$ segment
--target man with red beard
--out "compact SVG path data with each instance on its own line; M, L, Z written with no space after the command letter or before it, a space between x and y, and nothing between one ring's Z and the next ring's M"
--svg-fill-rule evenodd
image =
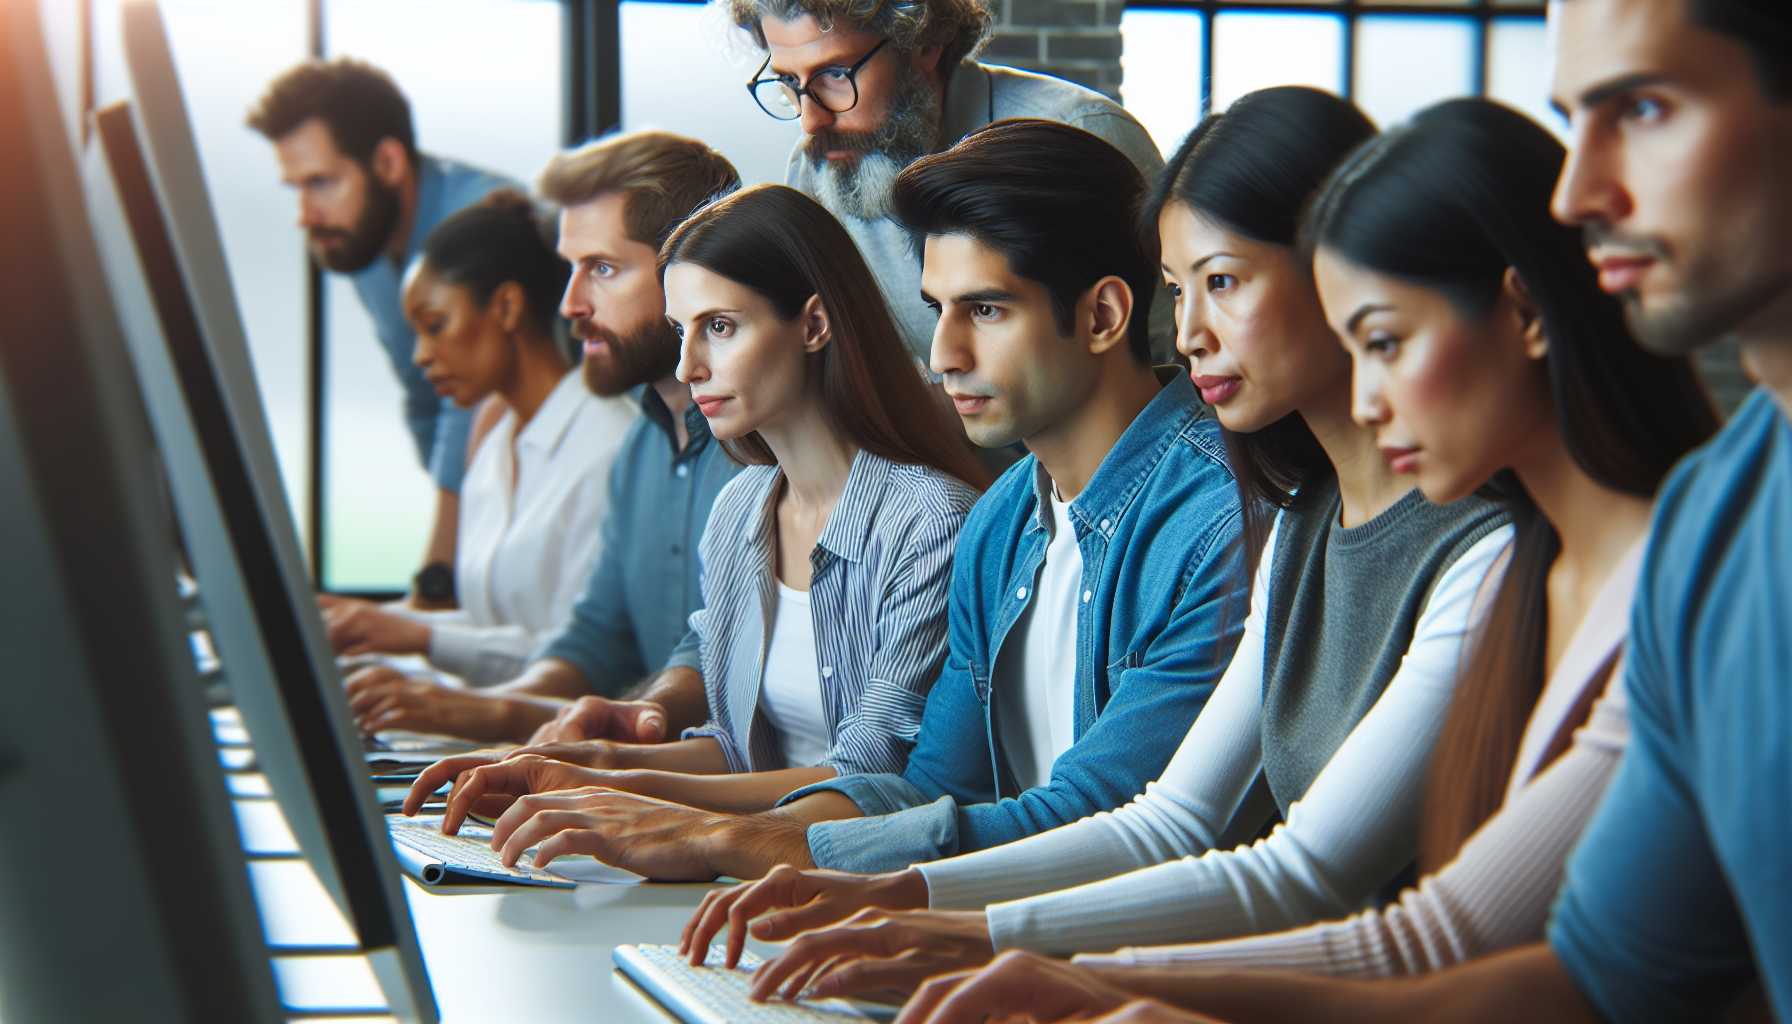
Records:
M703 202L738 187L738 176L726 159L702 143L662 131L618 135L555 156L538 180L539 194L560 206L558 249L573 268L560 308L582 345L586 386L599 395L633 394L644 410L624 438L612 469L602 554L568 623L515 680L479 691L453 689L383 668L369 669L348 681L350 703L363 727L440 733L484 741L525 740L562 710L569 712L558 735L650 741L668 738L708 718L695 641L686 622L700 604L698 545L716 495L738 468L711 434L687 387L673 377L681 345L667 321L656 260L660 245L678 223ZM658 672L625 701L616 699L651 672Z
M439 489L434 520L416 588L418 598L439 603L451 599L460 484L465 471L472 413L438 394L411 359L416 339L403 314L399 296L404 272L430 232L447 217L511 182L485 171L423 153L417 147L409 102L384 70L351 58L305 61L273 79L248 115L246 124L273 143L283 182L299 194L299 220L313 258L327 271L349 275L404 391L404 417L422 462Z
M890 217L890 190L898 173L921 156L941 151L995 120L1018 117L1052 120L1082 128L1112 144L1136 165L1147 182L1155 181L1164 161L1143 127L1119 105L1099 93L1060 79L973 60L988 37L993 17L986 0L727 0L730 16L768 55L749 86L760 108L777 120L799 120L804 134L790 158L785 182L815 197L844 223L879 280L909 347L921 367L926 365L937 317L920 298L920 264L908 234ZM1170 353L1171 311L1161 294L1151 306L1153 353L1162 359Z

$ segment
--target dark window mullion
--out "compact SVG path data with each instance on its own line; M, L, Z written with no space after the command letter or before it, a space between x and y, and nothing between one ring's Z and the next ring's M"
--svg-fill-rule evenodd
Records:
M1217 18L1209 5L1209 9L1203 10L1199 16L1204 19L1202 35L1202 58L1200 112L1202 119L1210 114L1213 106L1214 78L1215 36Z

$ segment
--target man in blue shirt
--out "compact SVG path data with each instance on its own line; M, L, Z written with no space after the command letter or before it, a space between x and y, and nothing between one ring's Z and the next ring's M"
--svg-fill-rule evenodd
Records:
M575 697L596 693L579 706L586 718L627 713L623 725L599 733L654 740L708 719L696 643L686 623L701 603L698 545L717 493L739 468L713 438L687 387L674 378L680 343L667 321L657 265L658 248L676 225L703 201L736 188L739 177L725 158L701 142L664 132L636 132L608 138L555 156L540 177L537 191L560 207L558 249L573 268L560 309L584 349L582 369L588 389L602 395L636 395L644 411L625 437L609 475L610 510L603 523L603 551L566 626L516 679L482 691L454 689L378 667L349 680L350 704L364 728L425 731L493 741L526 739ZM611 700L653 672L637 703Z
M1550 949L1591 1007L1608 1019L1710 1019L1756 981L1779 1019L1792 1020L1792 608L1792 107L1792 11L1786 4L1723 0L1559 0L1552 10L1560 36L1554 95L1569 116L1575 150L1557 191L1556 213L1585 228L1603 286L1623 297L1638 340L1654 350L1677 355L1733 334L1761 387L1714 442L1687 459L1663 487L1633 611L1626 682L1634 737L1608 795L1571 860L1549 932Z
M451 596L460 482L464 474L472 414L437 393L412 360L415 338L403 315L399 297L403 273L429 233L445 218L511 182L487 172L422 153L417 147L409 103L386 72L350 57L328 61L312 60L293 67L275 79L247 115L247 124L273 143L283 182L298 191L300 218L312 256L325 270L349 275L404 391L404 417L421 461L437 486L438 497L424 564L447 568L419 575L419 597L436 602ZM439 579L446 592L429 586Z
M1031 453L995 483L966 519L954 561L946 668L929 693L914 750L901 774L845 776L798 791L772 812L740 816L711 813L615 790L554 793L553 764L525 758L481 770L494 792L527 793L505 815L501 830L516 842L553 840L555 855L584 852L657 878L757 877L781 862L875 870L997 845L1119 806L1159 773L1208 698L1239 640L1246 603L1238 497L1219 434L1184 373L1153 371L1144 312L1157 281L1156 245L1134 233L1145 182L1124 154L1090 133L1061 123L1002 121L905 170L895 188L897 213L923 243L922 298L939 311L930 358L972 439L986 447L1023 442Z

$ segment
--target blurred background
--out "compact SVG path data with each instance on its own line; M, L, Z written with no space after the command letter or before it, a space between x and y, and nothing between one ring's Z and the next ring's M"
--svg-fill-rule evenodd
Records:
M798 128L763 116L742 86L761 58L713 5L640 0L161 0L271 423L286 489L322 589L375 592L404 590L422 549L434 495L399 419L399 388L346 277L315 274L308 265L293 198L280 184L271 146L242 123L247 108L273 75L308 56L356 55L389 70L411 101L420 148L498 171L528 184L555 150L610 129L664 128L704 139L730 157L748 182L780 180ZM1203 114L1251 90L1277 84L1309 84L1350 96L1379 124L1388 125L1440 98L1484 94L1515 105L1560 134L1562 123L1548 108L1548 51L1542 4L1509 0L1438 2L1226 2L1222 0L995 0L998 29L981 59L1060 75L1115 96L1146 126L1160 149L1169 154ZM83 112L127 95L118 37L118 0L41 0L72 138L82 139ZM1745 387L1730 351L1709 356L1709 380L1728 409Z

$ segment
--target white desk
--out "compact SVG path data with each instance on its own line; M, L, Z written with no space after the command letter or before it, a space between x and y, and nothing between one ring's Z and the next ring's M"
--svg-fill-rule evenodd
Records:
M672 1018L612 969L611 951L622 943L675 943L703 894L714 886L706 884L582 884L573 891L500 886L434 892L407 877L404 886L436 999L445 1022L664 1022ZM254 861L251 874L269 941L276 946L353 946L353 933L302 858ZM276 970L284 998L294 1007L378 1005L384 1001L364 960L353 955L280 958ZM271 801L240 801L251 817L245 831L254 848L265 850L278 844L261 829L278 813ZM769 955L773 947L750 941L756 951Z
M575 890L508 891L501 894L437 895L407 881L406 889L436 996L445 1021L666 1021L669 1017L612 969L611 952L616 945L631 942L675 942L708 885L645 884L613 886L584 884Z

